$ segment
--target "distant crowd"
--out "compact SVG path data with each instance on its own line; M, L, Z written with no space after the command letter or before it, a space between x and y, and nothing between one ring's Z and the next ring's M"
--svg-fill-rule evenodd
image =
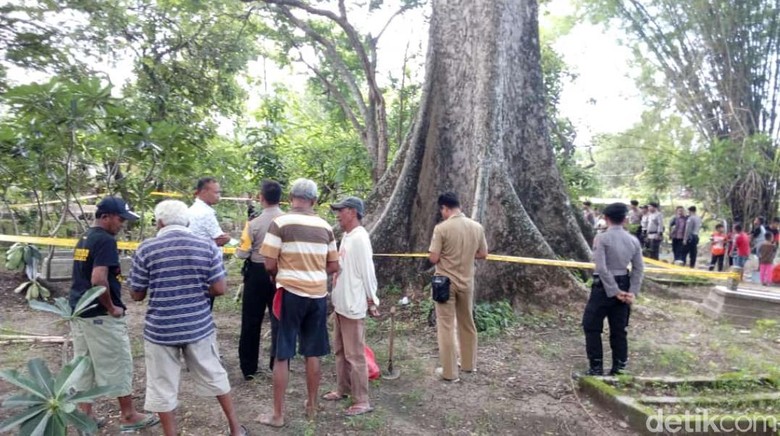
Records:
M703 219L698 215L696 206L691 206L686 209L682 206L677 206L672 217L666 222L659 203L653 202L641 206L637 200L631 200L628 215L624 225L628 231L637 237L646 257L658 260L661 253L661 247L666 235L671 246L671 253L675 264L696 267ZM722 271L726 265L743 268L752 254L758 258L761 283L765 285L772 283L772 269L780 239L780 217L776 217L768 224L764 217L759 216L754 218L749 229L741 223L734 223L729 229L727 221L716 223L709 239L710 245L710 261L707 269ZM600 234L608 228L603 214L595 211L590 201L585 201L582 208L583 218Z

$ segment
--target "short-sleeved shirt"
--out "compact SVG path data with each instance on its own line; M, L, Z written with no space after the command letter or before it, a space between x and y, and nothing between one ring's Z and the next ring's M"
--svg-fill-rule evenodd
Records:
M338 262L338 256L334 235L330 225L312 211L294 208L289 213L278 217L271 223L264 239L260 252L265 259L277 259L276 286L299 296L311 298L323 298L327 296L327 275L326 268L327 262Z
M189 229L196 235L212 240L216 239L224 233L219 225L214 209L197 197L194 202L190 207L188 211L189 219Z
M187 227L173 225L165 227L159 231L156 237L145 240L140 245L134 256L130 284L134 291L148 291L149 303L145 319L144 338L154 343L167 346L175 346L193 343L208 337L215 329L211 313L208 295L209 286L225 276L221 251L212 241L193 234Z
M261 214L247 223L242 233L239 245L236 250L236 257L243 259L249 258L254 263L264 263L264 258L260 253L260 249L264 240L265 235L273 220L284 213L278 206L271 206L264 209Z
M114 305L119 307L126 308L121 299L121 284L119 279L121 272L116 237L100 227L91 227L79 240L74 251L74 261L72 273L72 284L69 296L70 307L74 309L78 301L86 291L93 287L92 282L92 272L95 267L108 267L108 276L109 292ZM107 309L99 302L97 306L84 312L81 316L87 318L108 315Z
M440 257L435 269L436 274L448 277L455 288L465 290L472 290L475 266L475 254L479 251L487 251L487 243L482 225L460 213L435 226L429 250L432 253L438 253Z
M711 254L716 256L725 254L725 247L727 243L727 236L721 232L714 232L711 236L712 245L711 246Z

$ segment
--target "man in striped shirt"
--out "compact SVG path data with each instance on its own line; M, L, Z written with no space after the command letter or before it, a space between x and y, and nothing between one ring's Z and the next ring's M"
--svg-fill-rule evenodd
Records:
M159 414L165 436L176 436L175 411L181 371L180 362L181 355L196 385L196 393L202 396L215 396L228 420L231 435L247 435L246 427L240 426L233 407L227 373L222 366L216 348L216 332L207 297L222 295L226 289L225 271L223 267L221 250L210 240L193 234L187 227L187 205L177 200L165 200L157 205L154 212L159 231L156 237L142 241L134 257L130 281L134 301L142 301L149 293L149 303L145 319L144 342L146 377L145 409Z
M338 271L338 254L332 229L326 221L316 215L313 208L318 196L316 183L307 179L296 179L292 185L290 195L291 208L288 214L276 218L269 227L260 251L265 260L265 268L276 283L276 292L273 305L274 315L280 320L275 352L276 360L273 371L273 385L274 407L272 415L261 415L257 422L274 427L282 427L284 423L284 398L289 372L287 361L295 356L295 344L299 341L298 353L305 357L307 385L306 415L312 419L316 413L318 394L321 375L319 357L330 353L330 348L326 323L327 311L327 276Z

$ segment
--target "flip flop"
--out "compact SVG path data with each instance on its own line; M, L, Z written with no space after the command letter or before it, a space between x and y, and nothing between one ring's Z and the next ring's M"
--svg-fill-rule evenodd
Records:
M144 419L132 424L124 424L120 425L120 433L127 433L132 432L150 427L155 425L160 422L159 417L155 414L146 414Z
M280 425L278 425L272 422L273 416L274 415L259 415L255 420L255 422L274 428L283 428L286 424L286 422L284 422Z
M345 411L345 415L349 417L361 415L363 414L372 412L374 409L370 406L352 406Z
M244 425L240 425L240 430L241 428L239 435L235 435L238 436L249 436L250 434L248 430ZM228 429L227 433L230 434L230 430Z
M107 417L97 418L92 417L96 424L98 429L99 430L103 428L107 425L108 421ZM90 433L79 430L78 431L78 435L81 436L93 436L96 434L94 433Z
M321 398L327 401L338 401L347 398L347 395L343 394L340 394L334 390L323 395Z

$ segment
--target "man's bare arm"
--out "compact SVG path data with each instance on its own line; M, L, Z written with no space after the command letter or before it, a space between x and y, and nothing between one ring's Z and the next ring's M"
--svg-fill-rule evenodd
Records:
M118 317L123 314L123 309L114 305L110 295L110 289L108 281L108 267L104 266L94 266L91 277L91 282L92 286L102 286L106 288L106 291L98 297L98 302L104 307L105 307L110 316Z

